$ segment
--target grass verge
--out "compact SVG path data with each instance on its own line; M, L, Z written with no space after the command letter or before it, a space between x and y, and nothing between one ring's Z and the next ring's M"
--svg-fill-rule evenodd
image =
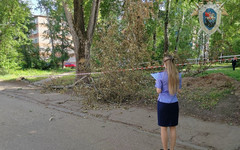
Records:
M33 82L38 81L43 79L48 78L48 76L52 75L56 75L61 74L67 72L73 71L72 69L68 68L63 68L65 69L51 70L41 70L35 69L19 70L8 70L10 71L6 74L2 75L0 75L0 80L4 80L6 81L11 80L15 80L20 77L22 77L26 78L30 81Z
M221 68L214 70L209 70L201 74L198 75L201 76L205 76L211 74L218 73L222 73L227 76L239 81L240 81L240 67L236 68L234 72L233 69L230 67L226 67L228 68Z
M232 89L233 88L229 87L224 89L215 88L211 88L206 91L206 88L204 87L202 88L196 88L193 90L186 90L186 89L182 92L180 97L186 99L188 103L192 103L194 105L198 106L202 109L210 109L215 108L220 101L220 100L226 96L231 93Z

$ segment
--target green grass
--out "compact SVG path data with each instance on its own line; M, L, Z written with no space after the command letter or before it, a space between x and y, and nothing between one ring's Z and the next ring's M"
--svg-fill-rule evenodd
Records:
M226 96L226 95L231 93L231 89L222 89L224 90L214 89L214 88L210 90L202 95L203 94L199 94L203 92L202 90L196 91L192 94L194 95L193 100L195 96L195 100L199 102L201 108L206 109L210 109L215 107L219 102L222 97Z
M221 68L214 70L209 70L205 72L204 73L199 75L200 76L205 76L209 74L217 73L221 73L225 74L225 75L237 80L240 81L240 67L238 67L234 70L236 71L233 71L232 67L229 67L225 68Z
M231 63L213 63L211 66L211 68L222 67L232 66L231 65ZM195 64L191 65L195 68L199 67L200 65ZM205 65L207 66L210 64Z
M213 63L210 68L210 69L214 68L223 67L227 67L231 66L231 63ZM194 64L190 66L186 66L181 67L181 70L184 71L188 68L190 67L192 69L190 70L195 70L200 68L200 65L196 64ZM207 65L201 65L201 69L202 68L209 66L209 64L205 64Z
M0 80L15 80L20 77L24 77L33 82L36 81L41 80L48 77L50 75L55 75L67 72L73 71L75 71L69 68L64 68L66 69L50 70L41 70L35 69L19 70L8 70L10 71L6 74L2 75L0 75Z

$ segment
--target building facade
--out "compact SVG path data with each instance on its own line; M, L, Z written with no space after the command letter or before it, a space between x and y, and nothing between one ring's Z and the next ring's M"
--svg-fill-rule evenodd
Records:
M47 24L48 24L48 20L47 16L40 15L36 15L35 17L34 15L35 30L32 31L30 37L31 41L32 39L33 44L35 47L39 47L40 52L40 56L44 59L48 59L51 54L52 50L52 42L48 35L49 31ZM67 51L70 57L74 57L73 44L67 50ZM67 38L70 42L72 40L72 36L71 35L67 36ZM60 43L62 41L53 41L54 45L56 45ZM58 55L60 54L55 54ZM47 50L48 48L48 52Z

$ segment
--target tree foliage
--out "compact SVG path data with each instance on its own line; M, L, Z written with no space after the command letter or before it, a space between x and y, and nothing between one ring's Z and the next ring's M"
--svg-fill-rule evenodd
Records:
M18 0L1 0L0 5L0 57L1 55L0 64L0 68L3 70L7 70L11 68L16 68L20 62L20 56L17 50L20 46L26 44L26 42L28 38L26 34L25 33L28 29L26 25L29 21L30 11L26 3L23 2Z
M123 72L118 72L119 69L124 69L135 68L141 66L148 66L148 64L143 64L143 62L151 62L150 53L147 49L148 42L151 37L148 33L144 23L150 16L150 12L148 10L149 7L152 7L151 4L145 4L141 2L141 0L133 2L126 0L123 9L123 15L118 17L121 17L121 21L114 19L116 15L109 15L109 18L102 20L98 27L96 31L96 37L94 41L93 54L94 54L95 66L97 68L101 68L101 71L107 72L103 76L94 79L94 86L87 95L95 98L111 102L119 102L119 103L128 101L134 98L136 99L141 99L144 95L141 91L141 86L146 86L145 81L144 83L145 78L140 71L133 72L129 71Z
M227 16L223 16L222 19L222 23L220 27L220 29L222 32L222 34L218 33L214 34L211 40L211 45L212 51L218 51L224 55L233 55L240 54L240 15L239 13L240 1L236 1L234 0L232 1L227 1L224 5L225 10L226 10L229 15Z
M143 19L143 24L137 23L143 27L139 28L134 26L134 20L136 21L139 16L131 12L132 9L139 14L143 14L144 11L138 8L134 5L127 5L127 2L136 3L130 0L120 6L121 13L116 12L108 15L106 18L101 18L97 28L97 32L94 41L92 58L97 63L96 68L100 68L104 71L113 70L117 70L123 68L132 68L140 66L141 62L148 62L160 61L164 53L164 29L166 12L159 10L159 0L149 4L149 6L144 8L150 15ZM168 29L169 47L168 52L174 54L177 58L178 62L184 62L188 58L197 58L203 55L203 48L206 44L206 37L203 32L199 32L200 28L198 17L192 17L191 14L196 9L196 5L187 1L180 0L176 2L171 0L169 12ZM134 95L139 89L141 81L133 77L143 80L144 74L139 75L138 72L114 73L105 74L102 78L95 80L96 83L97 93L92 92L99 98L112 101L116 100L121 102L129 98L130 93ZM222 16L223 20L220 29L223 30L223 34L215 33L210 39L209 59L214 59L220 56L220 49L225 47L225 54L233 54L234 51L230 49L235 44L237 48L239 33L237 16L236 14L230 22L228 16ZM140 50L134 53L129 50L133 47L134 43L138 43L145 46L143 51ZM238 11L238 5L233 7L234 3L229 3L230 7L235 8L232 13L229 10L229 14L233 15ZM145 31L141 38L146 40L137 41L136 32L143 33L141 32ZM152 59L135 59L139 56L148 56L150 55ZM222 39L227 34L230 38ZM214 43L214 42L219 44L219 50ZM226 4L225 8L228 12L229 7ZM133 17L124 18L126 14ZM128 41L129 45L123 42L124 40ZM231 34L234 30L237 34ZM124 30L129 27L131 30ZM133 39L130 35L135 35ZM137 11L141 10L141 13ZM144 5L136 4L142 6ZM132 86L130 87L128 83Z
M48 30L44 32L46 34L45 38L50 39L51 43L50 42L51 46L47 49L50 50L51 57L50 55L50 61L49 59L52 68L55 68L59 66L59 63L61 63L63 68L63 62L69 58L69 54L73 48L72 47L72 40L70 34L69 27L67 23L67 21L62 5L56 1L40 0L39 1L39 7L42 11L46 12L48 22L47 24Z

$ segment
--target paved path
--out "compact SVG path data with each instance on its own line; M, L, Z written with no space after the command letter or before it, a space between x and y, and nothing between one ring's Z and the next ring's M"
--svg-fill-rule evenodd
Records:
M41 93L41 89L34 87L30 87L22 83L15 84L0 82L0 150L159 150L161 147L159 128L156 124L156 111L133 107L121 107L102 110L85 110L81 103L81 98L55 93ZM217 123L206 122L189 117L181 116L179 125L177 129L178 133L177 147L176 150L206 150L210 149L223 150L236 150L240 149L240 127Z
M0 149L3 150L143 150L158 149L160 146L159 141L159 136L143 132L126 125L110 122L106 122L100 119L84 118L65 113L51 109L42 106L6 96L1 94L0 117L1 118L0 125Z

